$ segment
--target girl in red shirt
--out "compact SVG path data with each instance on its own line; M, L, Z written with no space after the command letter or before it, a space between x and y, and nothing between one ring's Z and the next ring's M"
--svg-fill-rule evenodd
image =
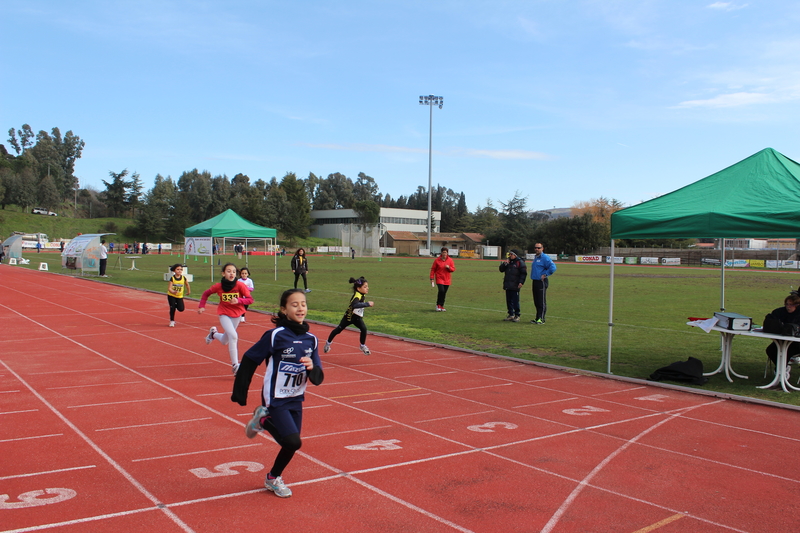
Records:
M433 286L435 284L438 289L436 311L446 311L444 306L447 292L451 283L451 273L455 271L455 266L453 260L449 257L449 253L447 247L442 247L440 256L435 259L431 268L430 275L430 279Z
M203 314L208 297L216 293L220 299L218 309L219 321L225 333L218 333L217 327L211 327L205 339L208 345L215 339L219 340L223 345L227 345L232 365L232 370L235 375L239 368L238 349L238 335L237 328L245 311L245 305L253 304L253 299L246 285L237 279L238 269L233 263L228 263L223 266L221 271L223 276L221 282L213 285L202 294L197 313Z

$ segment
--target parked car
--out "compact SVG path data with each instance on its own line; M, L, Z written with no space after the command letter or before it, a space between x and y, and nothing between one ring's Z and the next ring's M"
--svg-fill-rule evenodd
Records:
M51 216L58 216L57 213L48 210L44 208L38 207L34 207L32 211L33 214L39 214Z

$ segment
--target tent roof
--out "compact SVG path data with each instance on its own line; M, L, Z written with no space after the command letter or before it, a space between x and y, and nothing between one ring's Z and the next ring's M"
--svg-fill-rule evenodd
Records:
M250 222L240 216L232 210L228 209L222 213L210 219L188 228L185 231L185 237L227 237L250 238L277 238L277 231L274 229L263 227Z
M698 238L781 237L794 238L800 235L800 164L769 147L735 164L687 186L660 197L616 212L611 217L611 239L654 238Z

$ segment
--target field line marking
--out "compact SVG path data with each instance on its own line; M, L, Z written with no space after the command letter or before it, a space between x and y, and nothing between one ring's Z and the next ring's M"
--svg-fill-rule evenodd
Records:
M648 533L652 531L677 520L685 517L685 515L679 513L658 522L644 528L638 530L632 533Z
M212 419L212 417L206 417L202 418L199 418L183 420L160 422L156 423L143 424L126 426L115 427L96 429L97 432L106 431L137 428L158 426L163 425L176 424L180 424L197 421L208 420Z
M227 447L213 449L201 450L190 452L160 456L146 458L134 459L131 460L132 463L178 457L197 455L214 452L239 449L253 447L262 445L262 443L255 443L246 445Z
M28 440L32 440L36 439L54 437L59 436L63 436L63 433L59 433L57 434L50 434L34 436L27 437L23 437L8 439L0 440L0 443L10 442L14 442Z
M330 399L335 399L352 398L357 397L379 395L388 394L402 392L407 392L412 391L423 390L422 388L416 387L416 388L387 391L360 394L341 396L330 397Z
M28 477L32 477L40 475L45 475L49 474L65 472L88 469L94 468L98 467L95 465L90 465L86 466L76 467L31 473L12 475L8 476L0 477L0 481L10 479L14 479Z

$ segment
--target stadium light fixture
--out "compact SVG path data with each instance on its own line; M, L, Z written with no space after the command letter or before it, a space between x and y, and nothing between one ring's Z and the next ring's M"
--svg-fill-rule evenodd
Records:
M434 106L438 106L441 110L443 106L443 96L438 96L431 95L427 96L419 96L419 105L428 105L430 111L429 134L429 165L428 188L428 204L427 227L427 249L431 254L432 210L432 150L432 111Z

